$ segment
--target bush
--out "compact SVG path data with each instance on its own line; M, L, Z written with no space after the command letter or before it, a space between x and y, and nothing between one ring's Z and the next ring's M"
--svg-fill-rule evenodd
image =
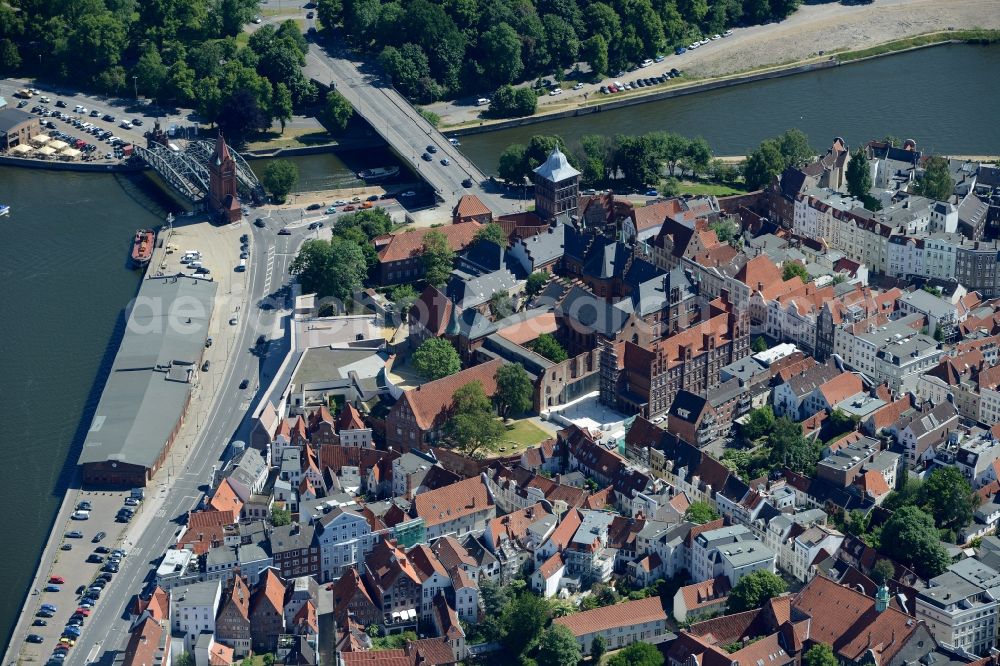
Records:
M503 85L498 88L491 99L488 115L497 118L519 117L533 115L537 107L537 96L528 88L515 88L509 85Z

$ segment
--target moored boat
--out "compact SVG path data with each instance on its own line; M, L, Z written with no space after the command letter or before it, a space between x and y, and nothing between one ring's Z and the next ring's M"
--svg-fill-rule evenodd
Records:
M9 215L10 211L10 206L8 205L0 204L0 216L2 216Z
M148 229L141 229L136 231L131 254L131 261L134 266L139 267L147 265L151 259L155 237L155 231Z
M392 167L379 167L363 170L357 173L358 178L368 181L372 181L381 180L393 177L399 173L399 167L394 166Z

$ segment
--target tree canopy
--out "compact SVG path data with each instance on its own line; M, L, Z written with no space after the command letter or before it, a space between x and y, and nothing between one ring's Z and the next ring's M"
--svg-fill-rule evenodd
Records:
M415 369L426 379L431 381L455 374L461 370L461 362L458 354L451 342L443 338L429 338L422 343L412 355L412 363Z
M474 238L475 242L484 241L489 241L494 243L503 248L507 247L507 237L501 226L495 222L490 222L476 231Z
M719 514L708 502L698 501L690 504L684 516L685 520L698 524L703 524L719 518Z
M531 345L533 351L545 357L554 363L560 363L568 358L567 353L554 336L547 333L542 333Z
M744 166L744 177L747 187L754 190L767 186L773 177L780 175L789 166L800 166L813 158L817 154L809 145L807 136L799 129L790 129L778 137L765 140L748 156Z
M536 659L539 666L577 666L583 656L575 636L568 628L562 625L554 624L542 632L539 642L539 647Z
M345 131L354 112L353 108L346 98L335 90L331 90L327 95L320 117L323 122L330 131L335 134L339 134Z
M531 409L533 388L530 378L520 363L506 363L499 368L496 374L497 390L495 396L498 411L501 416L518 416Z
M331 240L306 240L290 266L290 272L298 277L304 293L316 293L320 299L331 297L344 301L349 300L362 285L368 271L367 264L363 252L357 243L334 236Z
M663 666L665 660L662 653L655 646L648 643L640 642L636 642L617 652L607 661L607 666Z
M733 588L730 595L727 607L729 613L737 613L758 608L766 601L785 592L787 588L786 584L780 577L768 570L757 570L743 577Z
M890 519L883 525L879 538L880 550L888 556L912 568L922 577L931 578L944 572L950 563L950 558L940 541L938 533L931 516L916 506L904 506L893 513Z
M796 261L787 261L782 268L782 279L786 281L798 276L804 283L809 281L809 275L804 265Z
M935 155L928 158L926 163L923 177L919 180L917 190L922 196L941 201L947 201L954 191L955 183L948 168L948 159Z
M860 147L852 153L847 168L846 174L847 188L849 193L854 197L861 198L868 195L873 183L870 166L868 162L866 154L863 148Z
M442 286L447 280L451 272L455 254L449 245L446 236L439 231L431 231L424 237L424 248L422 259L425 271L425 278L428 284L438 287Z
M261 179L264 186L275 198L278 203L282 203L298 182L298 169L295 164L287 160L279 160L271 161L264 169Z
M503 425L495 416L492 404L485 393L481 382L477 380L466 385L454 392L454 411L446 424L446 430L457 447L467 455L474 456L483 449L493 449L502 441L506 431Z
M805 654L803 660L803 666L838 666L839 662L830 645L823 643L815 643Z

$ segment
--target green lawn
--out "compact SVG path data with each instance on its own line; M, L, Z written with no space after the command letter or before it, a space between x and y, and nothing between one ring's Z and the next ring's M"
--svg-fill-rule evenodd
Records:
M331 143L336 142L334 138L326 132L311 128L295 128L287 127L282 135L279 130L269 131L260 135L256 140L249 142L249 149L254 150L272 150L282 148L289 148Z
M537 445L549 437L548 433L543 430L527 419L522 419L514 423L512 428L507 431L505 436L506 440L502 445L507 451L498 452L505 455L522 451L527 448Z
M727 196L746 193L746 190L737 189L730 186L719 184L682 180L680 184L680 191L682 194L703 195Z

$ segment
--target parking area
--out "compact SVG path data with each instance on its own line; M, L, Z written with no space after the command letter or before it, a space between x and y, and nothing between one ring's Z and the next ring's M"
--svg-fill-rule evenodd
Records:
M116 515L128 502L136 512L142 511L142 502L130 500L130 491L79 491L74 508L83 512L76 514L79 519L71 519L66 522L50 571L40 573L40 585L31 592L29 604L31 619L29 634L36 636L41 642L26 642L21 653L22 659L40 662L49 661L60 642L61 637L77 634L86 626L86 606L93 607L100 603L101 590L94 588L91 601L84 600L89 588L95 584L102 589L106 583L97 582L99 577L112 578L117 568L110 565L113 550L121 548L128 551L124 536L128 523L116 521ZM82 625L77 629L67 628L75 614ZM66 641L67 650L74 650L75 646Z
M111 113L102 114L97 110L78 104L72 107L62 100L57 100L63 107L48 105L40 101L23 109L39 116L42 124L52 138L66 143L71 147L83 151L85 160L118 160L123 157L122 146L132 143L145 142L140 134L153 122L137 117L122 119ZM137 121L140 125L133 125L132 121ZM127 130L120 125L127 124Z

